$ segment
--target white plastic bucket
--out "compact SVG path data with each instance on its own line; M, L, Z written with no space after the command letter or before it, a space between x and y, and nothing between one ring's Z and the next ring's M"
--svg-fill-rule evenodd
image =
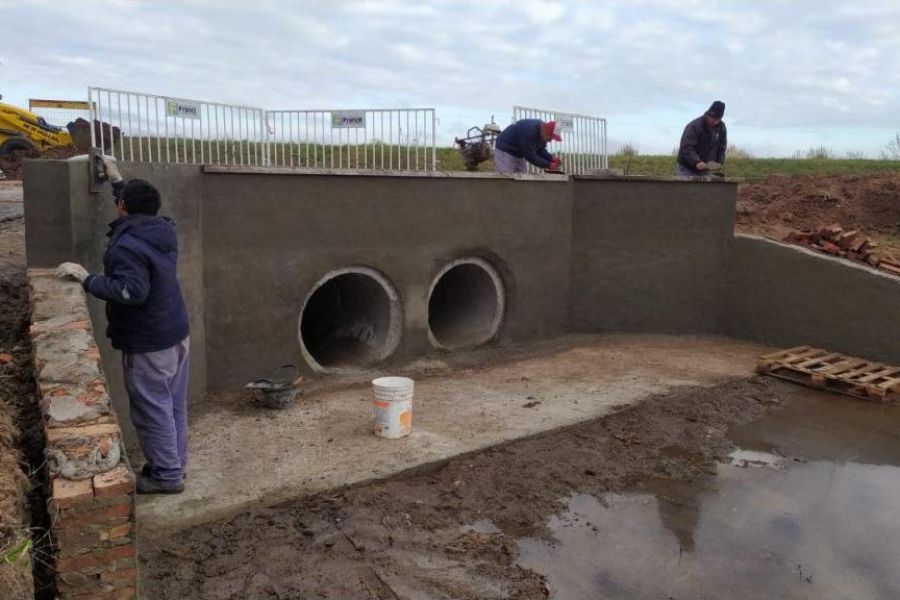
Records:
M374 431L377 436L392 439L396 439L409 435L411 429L412 413L412 402L414 390L414 380L404 377L382 377L372 380L374 400Z

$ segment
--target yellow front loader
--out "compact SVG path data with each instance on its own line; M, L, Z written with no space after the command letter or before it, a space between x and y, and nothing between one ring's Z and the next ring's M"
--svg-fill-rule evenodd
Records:
M27 152L41 152L53 147L64 147L73 146L73 137L67 129L49 124L45 119L34 114L27 110L0 102L0 156L16 150L23 150Z

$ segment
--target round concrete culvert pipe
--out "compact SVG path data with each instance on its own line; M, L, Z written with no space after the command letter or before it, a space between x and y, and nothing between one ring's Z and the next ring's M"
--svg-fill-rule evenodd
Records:
M330 272L316 284L304 303L299 322L299 335L302 354L313 369L321 372L350 370L371 367L389 357L399 344L402 324L402 311L398 293L388 279L376 270L365 267L351 267Z
M444 349L452 350L483 345L496 337L502 324L505 313L506 297L502 279L496 269L484 259L473 257L455 260L444 267L435 278L431 285L428 304L429 338L433 346Z

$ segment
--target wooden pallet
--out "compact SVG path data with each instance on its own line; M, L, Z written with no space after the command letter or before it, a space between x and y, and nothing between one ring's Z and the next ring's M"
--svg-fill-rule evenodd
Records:
M895 402L900 401L900 367L883 364L807 346L801 346L762 356L758 359L757 369L759 373L780 378L812 387L836 392L864 399Z

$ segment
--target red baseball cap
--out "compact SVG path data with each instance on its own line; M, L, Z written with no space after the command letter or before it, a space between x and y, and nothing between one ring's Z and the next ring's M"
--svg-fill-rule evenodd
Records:
M552 140L561 142L562 140L561 136L556 133L556 121L548 121L546 124L547 130L550 135Z

